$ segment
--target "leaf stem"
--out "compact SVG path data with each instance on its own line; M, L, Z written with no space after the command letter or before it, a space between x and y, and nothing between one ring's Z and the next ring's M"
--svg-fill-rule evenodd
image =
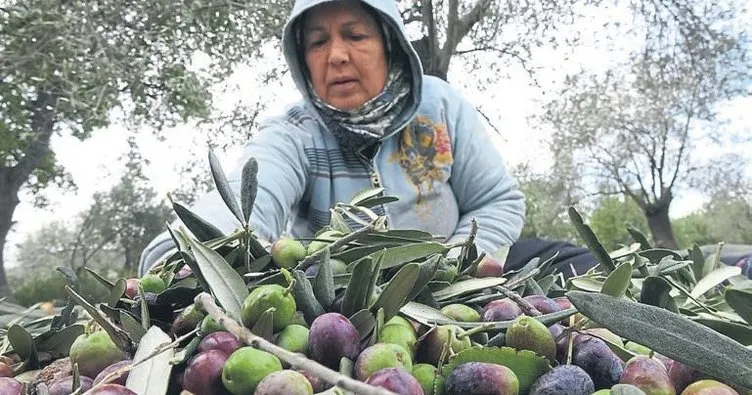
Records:
M375 226L371 225L368 225L338 239L333 242L324 248L321 249L308 256L300 262L296 268L298 270L304 270L316 262L325 254L325 250L329 249L331 251L335 250L353 241L359 237L373 230Z
M349 391L363 395L397 395L390 391L372 386L345 376L301 355L296 354L282 348L256 335L223 313L208 293L201 293L195 299L196 305L205 311L228 331L245 343L255 348L271 353L288 364L294 369L302 369L324 380L329 383Z
M519 294L503 286L497 286L496 289L513 301L518 304L527 315L534 316L539 316L543 314L528 302L522 298Z

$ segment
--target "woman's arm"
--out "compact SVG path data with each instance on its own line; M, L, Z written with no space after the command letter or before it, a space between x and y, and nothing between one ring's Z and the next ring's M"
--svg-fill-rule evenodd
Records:
M461 98L461 103L455 116L449 120L454 132L453 150L454 160L450 182L458 203L460 214L459 223L449 242L462 241L469 236L472 226L472 220L476 219L479 229L475 240L479 248L489 254L493 254L498 248L513 244L520 235L524 222L525 205L524 196L518 187L518 183L507 171L502 157L479 119L477 111L471 103Z

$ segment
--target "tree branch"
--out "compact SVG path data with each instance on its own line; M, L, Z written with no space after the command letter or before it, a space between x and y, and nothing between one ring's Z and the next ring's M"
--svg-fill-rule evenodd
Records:
M195 304L213 318L228 331L250 346L272 354L288 364L294 369L302 369L318 377L331 384L355 393L365 395L397 395L392 392L382 388L378 388L345 376L301 355L293 353L270 342L254 334L249 330L236 322L223 313L208 293L202 293L195 297Z

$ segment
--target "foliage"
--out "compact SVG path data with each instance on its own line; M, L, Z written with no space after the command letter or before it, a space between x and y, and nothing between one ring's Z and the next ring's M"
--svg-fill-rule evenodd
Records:
M547 104L543 119L555 127L552 145L556 158L572 157L577 164L587 170L584 174L592 183L608 185L608 192L622 193L637 203L645 214L657 245L676 248L676 243L668 218L669 207L677 190L699 185L703 167L709 167L700 154L702 142L711 142L730 133L717 127L717 106L726 100L746 93L749 82L750 63L746 56L747 49L743 31L734 22L736 3L721 4L702 2L688 7L694 22L686 26L654 23L647 25L643 43L631 56L627 64L611 68L603 74L586 71L570 76L556 98ZM739 171L737 166L726 171Z
M36 303L43 302L52 302L59 304L67 298L67 294L65 290L66 280L64 276L52 271L50 267L43 268L45 274L30 281L21 282L19 286L14 287L14 291L13 295L17 303L23 306L30 306ZM80 277L83 296L93 302L100 302L105 301L108 295L107 290L98 283L91 275L85 274Z
M604 246L608 250L614 250L619 248L624 245L628 245L634 242L627 230L627 224L631 224L634 227L644 232L648 229L647 222L641 210L633 200L615 197L601 197L598 202L595 210L591 213L590 218L591 226L593 230L598 236Z

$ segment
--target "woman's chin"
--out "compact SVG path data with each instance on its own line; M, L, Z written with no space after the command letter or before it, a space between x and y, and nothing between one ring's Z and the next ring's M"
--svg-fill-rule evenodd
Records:
M335 97L330 99L325 102L331 106L344 111L350 111L354 110L358 108L368 100L358 96L361 95L354 95L347 97Z

